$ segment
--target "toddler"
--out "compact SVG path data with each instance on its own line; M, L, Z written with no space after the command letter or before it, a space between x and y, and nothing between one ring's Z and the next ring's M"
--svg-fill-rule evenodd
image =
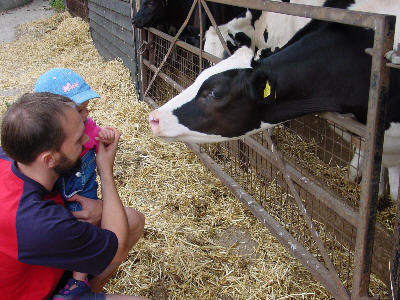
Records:
M61 177L56 184L58 189L62 195L66 206L71 211L77 211L82 210L81 204L76 201L69 201L67 200L76 194L93 199L97 199L96 163L95 156L99 141L107 145L113 142L114 138L114 132L109 129L99 127L88 115L88 101L94 98L101 98L98 94L91 89L81 76L69 69L61 68L56 68L50 70L39 77L34 88L34 92L49 92L62 95L68 97L74 102L79 113L85 125L85 134L90 138L84 145L80 156L82 163L80 170L74 174L67 177ZM61 290L53 298L54 300L63 299L74 299L90 290L87 274L74 271L72 277L68 282L65 287Z

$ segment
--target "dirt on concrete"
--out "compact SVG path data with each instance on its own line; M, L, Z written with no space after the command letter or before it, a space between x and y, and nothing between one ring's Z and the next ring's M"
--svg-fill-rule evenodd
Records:
M48 0L33 0L32 2L26 5L13 9L1 12L0 15L0 42L10 42L16 40L17 36L16 30L18 25L29 22L39 19L46 18L50 16L56 12L50 7Z

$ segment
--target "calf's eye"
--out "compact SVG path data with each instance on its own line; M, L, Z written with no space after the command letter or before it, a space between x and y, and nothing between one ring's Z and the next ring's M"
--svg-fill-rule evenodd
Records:
M220 92L213 90L212 92L211 90L210 96L215 99L219 99L222 98L222 94Z

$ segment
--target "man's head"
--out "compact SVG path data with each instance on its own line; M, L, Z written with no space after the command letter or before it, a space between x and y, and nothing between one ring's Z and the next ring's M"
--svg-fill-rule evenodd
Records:
M62 175L79 164L79 156L82 150L82 145L87 139L84 133L84 126L82 121L71 100L63 96L50 93L27 93L21 97L9 107L3 117L1 127L1 143L4 150L11 158L23 164L28 165L32 163L37 159L39 155L46 154L46 161L49 167L53 168L56 172Z

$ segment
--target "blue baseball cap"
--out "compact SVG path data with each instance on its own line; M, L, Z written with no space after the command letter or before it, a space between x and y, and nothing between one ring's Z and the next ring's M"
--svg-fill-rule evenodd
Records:
M65 96L71 99L77 106L91 99L96 98L100 98L100 95L93 91L90 87L80 75L69 69L63 68L55 68L48 71L39 77L35 83L34 92L49 92L60 95Z

